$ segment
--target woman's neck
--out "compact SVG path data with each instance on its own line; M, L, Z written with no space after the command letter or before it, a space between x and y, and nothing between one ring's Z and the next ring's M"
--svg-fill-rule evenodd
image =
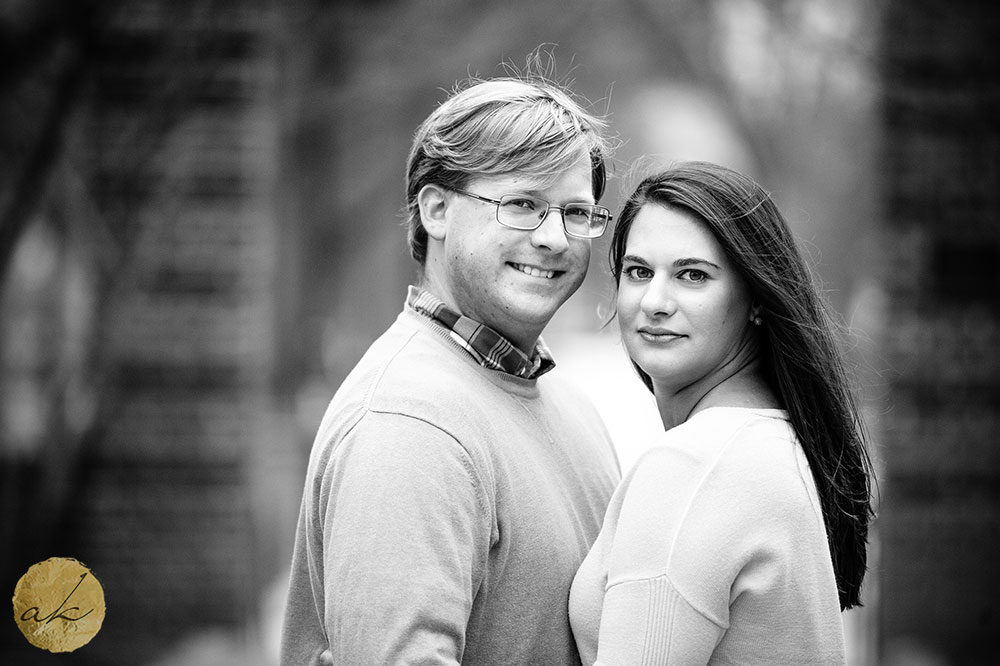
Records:
M754 360L728 373L722 372L705 377L692 384L678 388L671 388L654 380L654 394L658 410L666 431L684 422L696 413L711 407L781 408L780 402L761 374L758 362Z

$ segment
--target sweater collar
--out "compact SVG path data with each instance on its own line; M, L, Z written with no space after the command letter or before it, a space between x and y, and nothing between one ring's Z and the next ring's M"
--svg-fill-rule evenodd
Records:
M556 366L549 350L540 338L537 342L530 358L504 337L489 327L454 311L438 298L424 289L411 285L408 290L406 306L418 313L431 319L446 329L454 340L464 348L483 367L527 379L537 378Z

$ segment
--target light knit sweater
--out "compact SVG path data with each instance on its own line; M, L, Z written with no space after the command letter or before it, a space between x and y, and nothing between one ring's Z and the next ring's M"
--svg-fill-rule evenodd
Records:
M600 535L573 582L570 603L571 623L584 664L608 666L734 664L785 665L845 663L845 652L837 589L816 488L806 460L784 411L718 407L706 409L668 432L635 463L613 496Z
M371 348L338 390L322 422L311 453L294 550L288 604L283 628L281 664L299 666L317 663L321 652L328 649L335 665L416 664L579 664L565 608L572 578L596 536L608 502L620 475L610 439L594 409L580 393L558 378L558 369L531 381L481 367L436 324L407 308Z

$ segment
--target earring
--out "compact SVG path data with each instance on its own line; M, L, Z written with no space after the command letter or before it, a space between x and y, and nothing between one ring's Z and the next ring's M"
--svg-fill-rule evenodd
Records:
M757 326L761 326L763 322L763 321L760 315L755 315L752 320L753 324Z

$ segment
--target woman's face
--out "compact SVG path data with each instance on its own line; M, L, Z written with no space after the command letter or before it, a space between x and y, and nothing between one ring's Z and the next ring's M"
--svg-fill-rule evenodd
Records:
M749 332L752 303L748 288L707 226L688 213L647 202L638 213L627 236L617 299L618 321L624 345L633 361L653 379L654 384L678 391L708 377L737 356Z

